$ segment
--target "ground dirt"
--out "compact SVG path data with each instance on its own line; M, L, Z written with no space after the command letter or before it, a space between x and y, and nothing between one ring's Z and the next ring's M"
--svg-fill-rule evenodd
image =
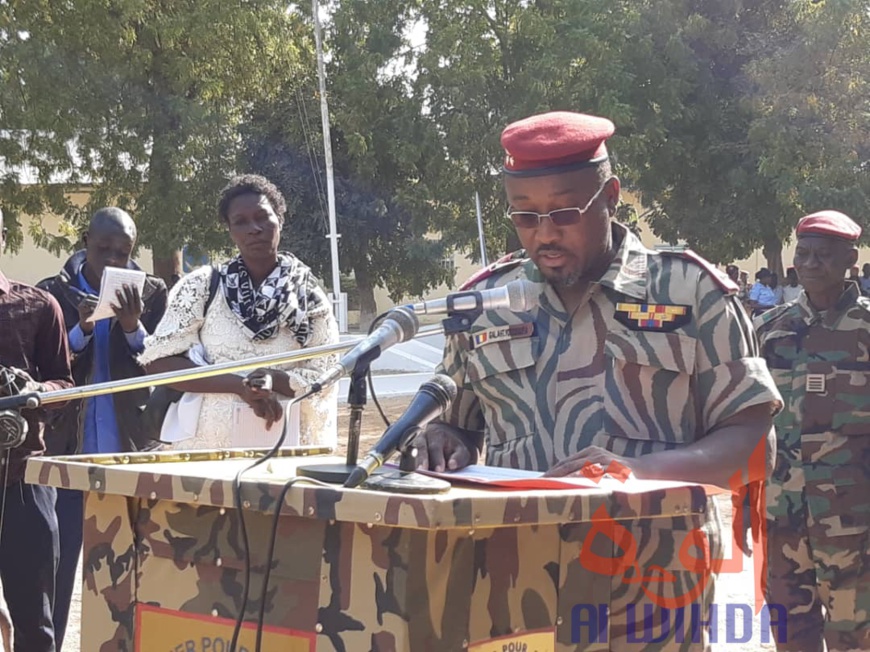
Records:
M762 636L767 633L762 627L759 616L755 617L751 628L752 638L746 642L726 642L726 604L754 606L754 585L751 559L744 558L742 572L721 574L717 582L716 601L719 609L716 628L719 636L713 650L717 652L769 652L775 650L775 646ZM364 455L374 444L383 432L384 425L374 404L370 401L363 415L360 446L360 455ZM93 652L80 650L81 608L81 584L79 581L73 598L68 629L63 652ZM394 420L403 412L411 397L392 397L380 400L389 420ZM723 519L724 531L731 532L731 506L728 497L719 497ZM348 409L346 405L341 405L339 413L339 440L344 441L347 433ZM738 616L737 623L731 628L739 634L743 632L742 621ZM726 544L725 557L730 557L731 544ZM339 454L345 454L345 449L341 444Z

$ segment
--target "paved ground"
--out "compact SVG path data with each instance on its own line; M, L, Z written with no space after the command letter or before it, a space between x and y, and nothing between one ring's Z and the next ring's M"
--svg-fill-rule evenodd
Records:
M759 617L754 617L751 629L751 639L745 642L732 642L740 639L740 635L744 630L741 618L729 625L725 605L738 605L731 609L739 611L742 605L750 606L754 604L753 590L752 559L743 558L743 572L739 573L719 575L716 602L720 610L717 620L718 641L714 647L715 652L770 652L776 649L773 643L764 643L762 637L763 633ZM383 424L373 407L364 413L360 451L362 455L372 447L383 432ZM64 647L65 652L79 651L80 611L80 594L77 590L73 600L67 637ZM390 419L393 420L401 414L407 405L409 397L388 396L386 391L382 403ZM730 531L731 521L730 501L724 498L720 503L724 517L725 532ZM343 439L347 431L347 410L340 410L339 439ZM730 636L730 641L726 639L726 630L729 626L739 637ZM417 387L406 379L405 387ZM730 553L730 545L726 550L726 558Z

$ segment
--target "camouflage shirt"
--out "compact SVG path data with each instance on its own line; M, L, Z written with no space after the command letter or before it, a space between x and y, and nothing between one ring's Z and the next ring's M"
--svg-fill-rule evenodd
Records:
M724 282L687 255L652 252L624 227L614 223L615 235L622 241L613 263L572 315L567 313L553 287L548 284L530 259L508 264L474 285L475 289L498 287L521 277L540 284L539 306L528 313L487 311L471 325L470 332L448 336L440 372L451 375L460 390L443 421L486 436L486 464L540 471L592 444L628 457L677 448L702 438L720 423L749 406L781 401L773 381L758 351L753 329L733 290L723 289Z
M867 475L870 462L870 299L863 297L857 284L848 281L844 291L834 308L819 313L811 304L803 291L797 300L760 315L755 321L762 351L784 400L785 408L776 418L777 454L775 468L767 493L768 513L771 518L796 523L794 519L802 519L805 500L817 519L828 513L829 536L849 531L861 520L865 529L870 513L870 500L866 498ZM854 500L864 503L861 508Z

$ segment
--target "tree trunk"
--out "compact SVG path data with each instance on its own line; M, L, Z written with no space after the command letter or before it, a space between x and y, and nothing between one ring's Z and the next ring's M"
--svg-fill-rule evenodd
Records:
M174 282L173 276L180 277L183 269L182 252L179 250L156 248L152 251L153 267L153 271L154 275L160 277L169 286Z
M770 271L778 275L781 283L785 277L784 272L782 258L782 241L776 237L766 237L764 241L762 252L767 262L767 266Z
M374 296L374 289L369 272L368 268L363 265L354 266L354 273L359 297L360 313L360 330L367 331L377 315L378 314L376 302Z

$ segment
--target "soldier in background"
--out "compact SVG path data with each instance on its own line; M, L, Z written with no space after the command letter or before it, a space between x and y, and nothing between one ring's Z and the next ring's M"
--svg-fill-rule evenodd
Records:
M692 252L661 253L648 250L626 227L614 221L621 185L612 173L605 143L615 130L609 119L558 111L512 123L502 134L508 214L525 251L495 264L465 285L476 290L500 286L519 278L537 283L540 306L525 314L488 310L472 324L471 331L447 337L441 371L453 377L460 391L449 410L416 441L418 464L434 470L456 470L476 461L485 442L487 465L542 471L552 476L580 475L586 465L617 462L631 469L637 478L697 482L728 487L733 474L740 474L758 445L772 447L771 419L782 403L758 350L750 321L737 299L737 286ZM707 535L713 557L721 557L719 516L713 506L706 514L628 524L646 568L658 567L677 577L675 584L646 587L662 595L698 584L698 573L689 572L676 556L691 529L699 528ZM657 645L626 642L627 606L634 605L634 632L643 632L646 623L660 621L645 610L651 603L637 582L628 586L615 576L610 601L611 649L707 650L710 642L685 632ZM706 620L713 593L712 581L695 602ZM766 471L763 464L748 481L764 481Z
M870 411L870 300L861 296L858 285L843 278L858 258L856 242L862 231L848 216L830 210L804 217L798 224L794 265L804 290L797 302L774 309L755 320L763 353L787 406L776 418L777 444L776 465L767 488L769 563L768 603L784 604L789 609L787 641L776 645L780 651L821 652L826 642L829 652L870 650Z

